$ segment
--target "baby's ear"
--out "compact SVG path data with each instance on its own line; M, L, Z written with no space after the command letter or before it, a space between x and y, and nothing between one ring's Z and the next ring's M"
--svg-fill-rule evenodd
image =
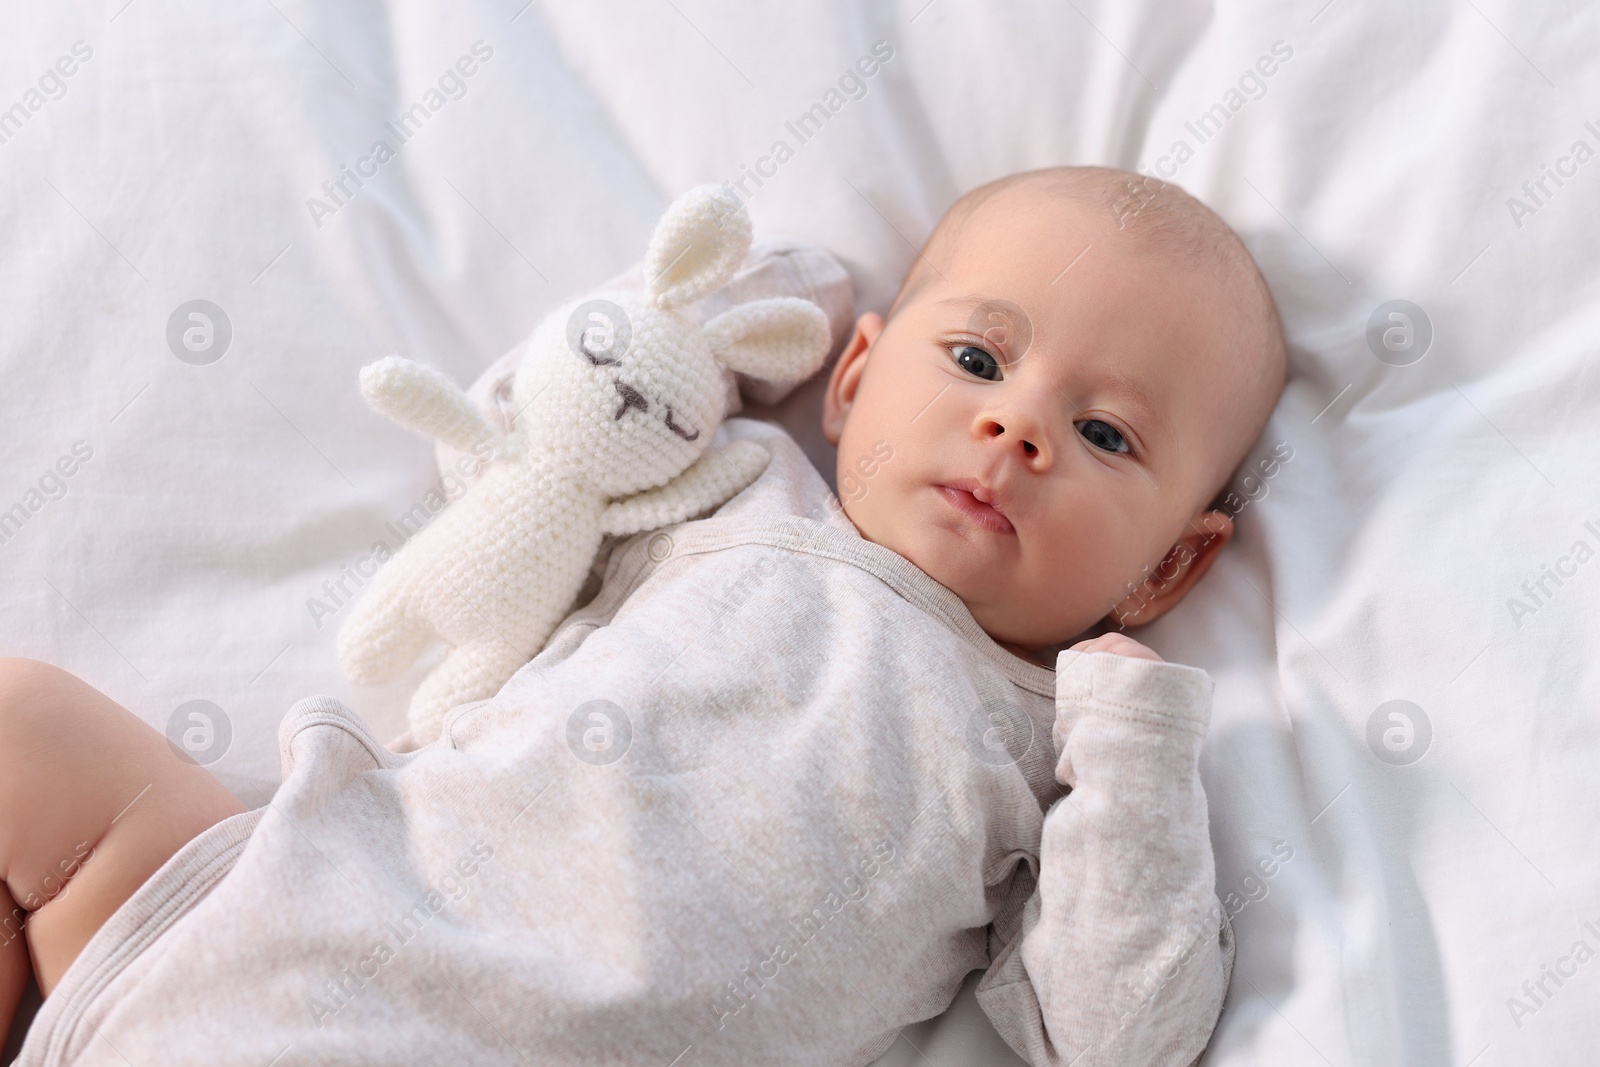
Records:
M779 297L745 303L706 322L703 329L712 350L718 360L730 369L756 379L775 382L798 382L814 374L826 357L831 341L831 331L828 317L816 304L795 297Z

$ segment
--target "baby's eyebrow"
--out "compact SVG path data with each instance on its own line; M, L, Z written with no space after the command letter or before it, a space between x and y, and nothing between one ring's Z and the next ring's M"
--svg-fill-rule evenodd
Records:
M1025 311L1012 302L1000 298L978 295L970 295L937 301L936 306L968 310L974 313L987 307L986 319L998 319L998 324L1004 328L1004 338L995 343L1008 347L1011 339L1022 336L1032 339L1032 329ZM987 331L994 328L990 325L973 331L988 338ZM1012 308L1022 315L1020 322L1012 315Z
M990 302L999 303L994 298L972 295L950 298L937 302L941 306L954 306L975 307L983 303Z
M1129 410L1128 415L1148 450L1152 446L1151 437L1153 432L1167 430L1166 421L1158 410L1148 400L1143 392L1132 379L1118 371L1109 369L1101 372L1095 391L1111 394Z

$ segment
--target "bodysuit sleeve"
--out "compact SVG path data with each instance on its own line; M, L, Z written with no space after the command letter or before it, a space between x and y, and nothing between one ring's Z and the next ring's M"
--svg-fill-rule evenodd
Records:
M1176 664L1068 650L1058 656L1055 724L1056 778L1071 791L1051 806L1044 820L1033 891L1015 937L997 949L976 991L978 1001L1008 1044L1035 1067L1133 1064L1184 1067L1199 1059L1216 1024L1231 975L1234 945L1226 914L1217 899L1206 801L1198 772L1198 754L1210 719L1212 680L1203 670Z

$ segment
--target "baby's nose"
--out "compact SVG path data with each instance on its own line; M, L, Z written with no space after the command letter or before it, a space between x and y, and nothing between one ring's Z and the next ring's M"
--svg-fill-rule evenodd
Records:
M980 435L986 438L999 440L1001 444L1020 451L1020 459L1029 466L1039 470L1048 466L1052 458L1049 444L1041 422L1019 411L1000 413L994 413L981 417Z

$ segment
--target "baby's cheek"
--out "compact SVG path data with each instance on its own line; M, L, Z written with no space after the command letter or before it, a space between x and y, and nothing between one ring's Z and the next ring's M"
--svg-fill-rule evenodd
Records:
M857 468L840 469L838 480L838 497L847 515L862 534L872 540L888 537L896 524L896 511L892 505L893 492L882 472L872 478L865 477Z
M858 444L850 455L842 455L837 472L839 497L844 501L855 502L866 497L875 481L879 481L886 467L894 461L896 452L894 445L882 437L877 437L866 447Z
M867 486L865 479L857 474L852 470L847 469L840 474L838 481L838 494L842 502L849 504L858 502L866 496Z
M1129 577L1137 573L1138 565L1128 562L1136 557L1129 538L1080 514L1061 520L1041 567L1024 586L1031 592L1039 615L1051 617L1055 624L1064 628L1061 640L1083 631L1108 615L1131 591Z
M1092 568L1074 566L1060 568L1046 580L1036 583L1036 588L1051 591L1051 595L1038 598L1040 614L1050 619L1052 632L1059 632L1059 639L1064 639L1084 630L1106 615L1110 608L1109 598L1096 581Z

